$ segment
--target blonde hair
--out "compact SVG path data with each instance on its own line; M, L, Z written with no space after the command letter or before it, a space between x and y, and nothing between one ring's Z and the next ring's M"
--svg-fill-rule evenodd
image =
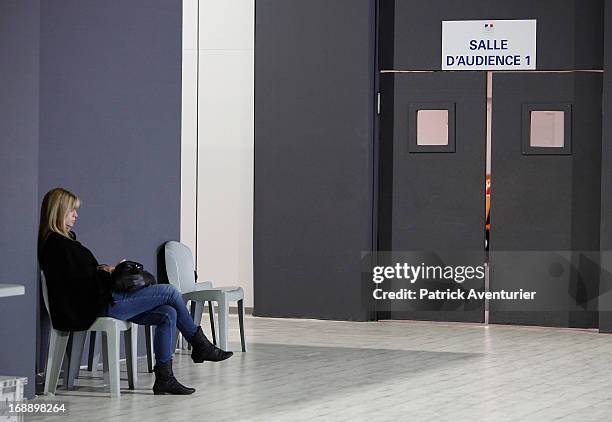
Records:
M72 193L62 188L54 188L44 196L41 208L39 231L39 249L41 248L50 233L54 232L72 240L71 236L65 225L65 219L67 214L71 211L80 207L80 201L78 197Z

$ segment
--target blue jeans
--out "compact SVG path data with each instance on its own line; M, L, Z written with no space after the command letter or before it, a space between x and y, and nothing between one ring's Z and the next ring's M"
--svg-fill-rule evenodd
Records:
M122 320L127 320L140 325L155 325L154 348L156 363L163 364L171 360L175 346L176 328L180 331L187 340L191 339L196 332L198 327L194 324L180 293L172 284L156 284L141 289L132 293L124 293L112 292L115 303L107 308L107 316Z

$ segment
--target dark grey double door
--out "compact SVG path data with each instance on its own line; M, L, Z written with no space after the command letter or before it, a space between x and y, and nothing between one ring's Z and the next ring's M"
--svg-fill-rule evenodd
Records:
M596 251L599 244L599 154L601 143L601 73L507 73L493 73L491 168L492 173L490 263L490 291L529 289L538 291L537 301L490 302L490 322L569 326L596 326L596 255L582 251ZM485 72L437 72L383 73L380 78L381 104L379 142L378 250L413 252L405 256L420 256L418 264L482 265L484 261L487 104L487 76ZM484 300L433 302L412 301L391 312L379 313L380 318L484 322ZM564 120L563 147L531 147L531 112L563 112ZM420 146L415 142L418 110L448 110L448 146ZM484 278L460 284L462 289L486 290ZM454 283L429 283L438 289L453 288Z

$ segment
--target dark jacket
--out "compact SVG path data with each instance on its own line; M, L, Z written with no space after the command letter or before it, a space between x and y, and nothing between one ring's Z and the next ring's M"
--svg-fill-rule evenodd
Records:
M80 331L88 329L112 301L110 277L110 273L97 269L98 262L91 252L78 241L73 233L74 240L69 239L52 231L39 249L39 259L47 284L50 316L54 328L61 331Z

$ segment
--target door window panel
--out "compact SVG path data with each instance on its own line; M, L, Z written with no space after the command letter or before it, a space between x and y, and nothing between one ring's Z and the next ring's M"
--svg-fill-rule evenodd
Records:
M572 108L571 104L565 103L556 103L551 104L522 104L522 138L521 142L523 155L571 155L572 133Z
M564 111L531 111L530 126L530 147L556 148L562 148L564 145Z
M412 103L408 104L408 153L455 153L455 103Z
M423 146L426 145L448 145L448 110L417 110L417 145Z

